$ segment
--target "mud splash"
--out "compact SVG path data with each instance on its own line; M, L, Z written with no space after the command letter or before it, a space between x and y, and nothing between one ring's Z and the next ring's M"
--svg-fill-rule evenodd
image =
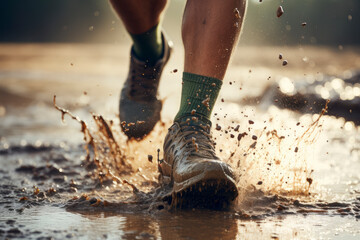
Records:
M104 56L105 63L98 65L97 56L88 57L68 46L11 46L5 45L2 49L10 49L11 56L3 58L0 86L0 158L3 164L0 170L0 238L55 239L71 238L156 239L233 239L237 238L258 239L359 239L360 178L358 173L360 150L359 126L344 119L332 117L334 98L329 104L329 113L321 117L310 138L316 141L308 146L304 141L297 146L297 140L318 117L325 103L306 106L307 111L290 111L276 104L282 102L281 98L255 99L252 106L246 102L240 105L241 99L259 95L266 84L287 76L297 89L295 80L320 79L320 76L344 79L344 93L349 85L355 94L358 85L346 82L350 75L331 77L348 69L359 69L357 51L340 52L327 49L303 47L307 51L296 55L298 48L275 50L262 48L263 55L259 61L256 49L250 47L242 48L228 75L232 84L225 84L222 91L213 121L213 135L218 139L217 151L220 156L234 166L240 176L239 185L242 195L232 208L226 211L210 211L201 209L177 210L168 211L169 203L160 197L167 192L158 192L157 149L162 149L162 141L170 123L157 126L153 133L141 142L128 142L119 130L119 122L114 114L117 110L118 92L122 83L119 79L126 74L127 69L119 66L112 56ZM65 125L59 121L60 113L53 109L52 97L55 93L59 96L58 103L86 122L100 156L95 163L93 146L89 146L89 159L86 153L87 144L82 144L81 124L67 116ZM176 94L178 75L165 71L163 88L159 92L170 97L164 104L164 119L168 119L175 113L171 111L178 101ZM126 167L118 161L120 175L116 171L111 151L117 146L109 146L106 129L103 136L91 112L101 113L124 157ZM273 59L281 51L292 64L279 69L278 61L272 65ZM301 59L304 55L316 63L316 68L302 68ZM84 53L104 51L102 46L77 46L82 48ZM65 73L63 65L69 66L69 58L73 58L76 63L70 70L76 71L83 66L79 72ZM115 51L113 45L108 48L111 54L125 52L128 46ZM108 167L99 172L98 165L111 166L114 177L108 173ZM170 62L170 69L177 69L181 62ZM19 56L19 52L30 50L30 57ZM330 72L328 59L332 59L333 68ZM325 82L317 81L323 86L317 90L328 87ZM120 53L119 61L128 61ZM15 63L9 69L8 58ZM356 116L356 108L352 108L352 116ZM49 72L42 71L50 64ZM240 92L233 91L240 88Z
M169 197L171 189L161 187L158 182L157 159L161 159L161 152L157 158L167 126L159 124L151 135L140 142L127 141L119 130L116 120L111 121L92 113L92 127L64 109L57 107L60 112L79 122L81 131L86 135L85 144L77 146L64 144L21 144L17 145L1 142L0 155L17 166L14 174L2 169L0 175L2 180L0 201L8 215L2 226L6 231L0 231L1 237L28 237L47 236L41 231L24 228L20 216L39 209L44 215L48 211L59 212L58 207L63 207L71 213L78 213L87 218L101 214L108 217L125 215L130 219L136 214L140 214L142 219L148 217L150 221L171 221L171 212L175 210L177 215L197 219L192 211L188 212L171 209ZM234 206L226 211L215 214L205 210L194 210L197 215L205 215L198 221L202 221L213 214L215 219L226 218L231 226L237 219L247 226L248 220L261 222L274 218L294 216L327 216L360 218L360 194L354 190L352 199L348 197L342 200L326 201L319 194L322 190L317 188L318 179L314 176L308 161L310 160L308 148L312 148L330 119L323 115L325 111L318 115L303 117L299 121L283 122L271 119L273 109L269 111L269 115L256 116L257 112L247 106L243 111L242 121L226 118L226 113L218 112L217 129L213 133L218 143L217 148L218 154L237 169L240 176L238 184L241 194ZM20 160L24 157L31 158L32 162ZM174 220L174 224L186 224L184 219L182 223ZM290 130L284 126L293 126ZM14 182L21 181L20 186Z
M306 159L308 150L316 141L322 129L321 118L327 112L327 101L325 107L321 112L309 125L297 123L298 131L294 131L292 136L281 135L281 131L266 129L270 126L281 128L270 119L262 124L256 123L252 120L247 120L247 132L240 132L240 126L245 126L244 122L233 122L230 126L222 127L218 124L214 139L226 139L226 141L218 141L218 151L221 156L226 156L229 152L222 149L226 147L220 143L227 142L227 149L230 150L230 155L224 158L234 169L238 169L239 178L238 184L240 196L234 206L230 209L240 219L263 219L270 216L296 214L309 214L352 215L359 219L359 203L358 199L353 202L335 202L327 203L313 197L310 189L313 182L311 175L314 170L309 170ZM113 134L114 120L107 121L101 116L92 114L97 130L91 133L87 124L67 110L57 106L54 98L54 107L61 112L63 121L66 115L79 122L86 142L86 150L85 167L93 166L92 177L109 190L110 185L114 192L90 194L85 193L74 197L65 204L67 210L77 212L92 212L141 213L148 212L153 214L162 210L173 210L171 204L171 187L162 185L155 179L158 173L152 160L154 156L148 155L148 161L144 161L146 156L140 157L134 149L147 149L142 145L153 142L154 138L150 136L141 142L134 142L119 138L115 140L115 136L123 136L118 132ZM154 132L166 132L164 125ZM230 140L234 140L233 148L228 145ZM146 171L136 165L138 161ZM249 118L244 112L244 119ZM289 133L288 128L283 131Z

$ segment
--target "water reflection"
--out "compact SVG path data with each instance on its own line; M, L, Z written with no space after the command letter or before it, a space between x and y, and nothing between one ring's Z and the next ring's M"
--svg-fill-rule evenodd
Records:
M241 220L232 212L224 212L204 210L165 212L154 214L117 214L109 212L97 212L75 213L67 212L62 208L45 206L31 209L25 217L14 216L18 224L26 224L28 234L28 238L41 237L60 239L68 238L83 239L161 239L165 240L174 239L278 239L358 239L360 231L360 223L347 216L335 216L331 217L314 214L276 216L258 220ZM0 224L3 218L0 217ZM34 233L33 229L38 229Z
M89 228L84 232L95 231L97 236L99 236L98 228L103 232L106 228L108 232L107 237L112 237L115 231L121 239L127 239L187 239L235 239L238 233L238 220L234 214L230 212L225 212L205 210L190 210L186 211L163 212L154 215L140 214L124 214L120 216L110 212L98 214L88 212L79 214L90 221L81 220ZM93 226L90 222L96 222L97 224ZM117 222L117 226L113 225Z

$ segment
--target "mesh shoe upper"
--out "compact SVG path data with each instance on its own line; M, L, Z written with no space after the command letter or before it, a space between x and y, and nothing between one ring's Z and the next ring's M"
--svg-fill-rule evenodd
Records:
M209 124L197 125L191 125L187 122L183 122L181 123L175 122L169 130L164 143L164 162L160 165L163 176L171 179L170 181L174 184L175 192L183 190L199 181L216 180L226 180L235 186L235 177L230 167L216 156L214 144L211 137Z

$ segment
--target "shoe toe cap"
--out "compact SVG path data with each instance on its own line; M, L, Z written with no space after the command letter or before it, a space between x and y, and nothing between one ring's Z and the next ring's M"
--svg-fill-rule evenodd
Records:
M207 159L202 159L201 161L191 162L184 164L179 164L174 172L174 180L180 182L185 181L192 178L196 178L197 176L201 176L201 179L205 180L206 179L229 179L235 181L235 176L230 166L227 164L219 160Z

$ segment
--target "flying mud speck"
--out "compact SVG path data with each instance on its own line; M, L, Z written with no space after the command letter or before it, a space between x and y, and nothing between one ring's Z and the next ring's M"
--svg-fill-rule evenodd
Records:
M277 16L278 18L282 16L284 12L283 7L281 6L279 6L277 10Z

